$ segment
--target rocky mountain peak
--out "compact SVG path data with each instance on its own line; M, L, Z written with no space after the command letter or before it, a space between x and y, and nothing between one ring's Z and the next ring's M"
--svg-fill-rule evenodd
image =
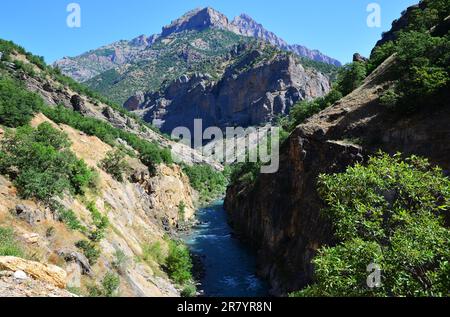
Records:
M178 33L189 30L197 31L201 31L208 28L214 28L227 29L229 24L228 18L226 16L210 7L200 8L190 11L178 19L174 21L169 25L163 28L161 36L164 37L168 36L174 33Z
M264 41L283 49L287 49L289 44L277 36L273 33L265 29L263 25L257 22L251 17L244 13L233 19L228 29L233 32L244 36L253 37Z

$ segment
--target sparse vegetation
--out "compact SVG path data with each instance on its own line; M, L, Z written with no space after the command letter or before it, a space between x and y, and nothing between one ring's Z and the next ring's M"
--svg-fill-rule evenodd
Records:
M123 175L131 168L126 161L126 157L125 153L118 149L116 149L107 153L106 157L100 162L100 167L109 174L116 180L120 182L124 181Z
M108 228L109 224L109 220L107 216L102 214L97 208L94 202L89 202L86 207L89 211L90 211L93 223L95 226L95 230L91 232L89 236L90 240L94 242L98 242L102 240L104 238L107 227Z
M117 292L120 285L120 277L114 273L108 272L105 276L102 281L103 292L102 292L105 297L112 297L117 296Z
M155 243L147 244L143 245L142 249L143 251L142 258L145 262L150 263L152 260L161 266L165 265L166 257L161 242L153 242Z
M124 252L122 250L118 249L117 251L116 249L114 256L116 257L115 258L112 264L114 268L115 269L121 274L126 271L126 268L128 264L129 259L128 258Z
M92 242L90 242L86 240L80 240L74 245L79 249L80 249L89 261L90 265L95 265L101 253L96 244Z
M23 248L20 244L20 243L16 238L14 234L14 231L10 228L0 227L0 256L10 256L19 257L23 258L25 255Z
M87 228L83 226L77 217L73 210L70 210L63 207L59 207L61 208L58 208L58 212L60 220L61 221L70 229L72 230L76 230L84 233L87 232Z
M184 201L181 201L178 207L178 215L181 222L184 222L185 218L186 204L185 205Z

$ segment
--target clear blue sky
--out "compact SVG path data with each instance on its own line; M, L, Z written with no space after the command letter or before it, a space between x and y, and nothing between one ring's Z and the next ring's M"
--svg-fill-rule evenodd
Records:
M301 44L313 49L318 49L330 56L349 63L355 51L367 56L376 42L380 38L381 32L389 29L392 21L400 16L401 11L419 0L233 0L40 0L3 0L0 9L0 38L13 40L35 54L44 56L48 63L65 56L74 56L106 44L122 39L131 39L141 34L149 35L160 32L161 28L187 11L198 7L211 6L231 18L242 13L246 13L291 44ZM81 29L69 29L66 24L66 6L72 2L78 2L81 7ZM369 28L366 23L367 15L366 8L368 3L379 3L382 10L382 28Z

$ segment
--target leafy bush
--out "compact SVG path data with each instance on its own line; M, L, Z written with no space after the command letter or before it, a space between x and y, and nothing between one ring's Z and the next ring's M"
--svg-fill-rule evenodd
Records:
M115 296L120 285L120 277L116 274L109 272L108 272L102 280L103 294L106 297L113 297Z
M113 297L118 296L118 289L120 285L120 278L118 275L111 272L107 272L101 282L101 287L100 287L96 285L90 285L86 288L88 288L89 296L92 297Z
M403 112L447 104L450 79L449 69L450 61L450 35L436 36L430 32L431 28L437 25L450 14L450 8L447 0L423 0L420 8L412 9L407 25L396 34L396 39L386 43L374 50L368 64L368 70L371 72L389 56L396 53L397 60L394 69L397 79L395 89L386 93L381 102L382 104Z
M181 292L181 296L187 298L195 297L197 293L197 291L196 286L192 283L187 283L189 284L185 285Z
M86 207L90 211L93 222L96 228L90 235L90 240L97 242L103 239L105 235L105 232L109 225L109 220L107 216L106 215L102 215L100 211L96 207L94 202L89 202Z
M400 34L397 43L397 56L398 60L397 71L401 76L401 80L397 83L396 92L400 97L397 103L399 110L414 110L425 106L429 107L435 104L446 104L446 95L448 91L448 85L450 82L449 72L450 58L450 37L434 37L427 33L421 33L412 31Z
M403 162L399 154L392 157L382 153L378 156L371 158L367 166L358 165L348 168L344 174L321 175L319 181L319 193L328 206L324 211L334 225L335 235L340 243L333 247L323 247L314 260L315 268L315 284L306 290L296 294L306 296L448 296L450 265L450 232L445 225L445 217L450 207L450 180L444 176L439 168L432 168L426 160L413 156ZM366 282L368 276L367 267L373 262L382 268L382 284L380 288L368 288Z
M43 104L42 99L35 94L27 91L15 81L7 78L0 78L0 124L10 127L16 127L28 124L31 120L34 114Z
M184 201L181 201L178 207L178 215L181 222L184 222L185 218L186 204L185 205Z
M10 228L0 227L0 256L8 256L21 257L23 258L25 254L19 242L15 238L13 230Z
M371 73L389 57L396 52L396 48L394 42L392 41L388 41L382 45L375 48L371 55L369 62L367 67L368 73Z
M87 230L80 222L76 215L73 211L62 207L58 211L59 218L68 228L72 230L76 230L82 232L86 232Z
M101 251L97 248L96 244L85 240L80 240L74 245L79 249L80 249L89 261L90 265L95 265L98 260L100 256Z
M123 174L130 168L128 164L125 159L126 155L122 151L118 150L114 150L107 153L106 157L100 162L100 167L109 174L116 180L120 182L124 181Z
M181 243L173 241L170 241L169 246L169 253L166 262L167 271L171 279L175 282L179 284L183 284L188 282L192 280L192 275L191 271L193 266L191 259L190 253L187 247Z
M74 154L67 148L70 143L65 135L45 122L36 129L26 126L19 128L14 132L8 130L0 144L2 151L0 165L3 171L10 175L23 198L36 198L45 202L56 196L60 196L66 191L75 194L82 194L87 187L94 186L92 182L95 178L95 173L82 161L78 160Z
M353 63L346 65L339 71L336 85L339 87L339 91L341 92L343 96L347 95L360 86L362 82L365 78L367 74L366 64L363 62L353 62Z

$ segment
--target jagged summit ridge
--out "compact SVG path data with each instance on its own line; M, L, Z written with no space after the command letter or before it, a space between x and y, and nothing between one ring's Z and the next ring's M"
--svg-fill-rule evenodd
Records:
M228 29L229 22L226 16L210 7L200 8L190 11L178 19L174 21L169 25L164 27L160 36L164 37L168 36L174 33L177 33L189 30L201 31L208 28L215 28Z
M228 31L238 35L263 41L275 46L283 50L293 52L298 55L312 60L340 66L340 62L316 50L312 50L300 45L290 45L280 37L266 29L247 14L241 14L230 21L225 15L210 7L205 7L190 11L163 28L161 33L152 35L142 35L130 40L122 40L90 51L76 57L67 57L55 62L54 66L59 67L63 73L80 82L85 82L108 71L141 61L146 61L158 58L153 49L154 45L166 39L169 42L163 42L163 46L170 42L169 38L186 32L197 33L211 29Z
M190 11L178 19L174 21L169 25L164 27L161 34L162 37L166 37L176 33L187 31L201 31L208 28L214 28L227 30L242 36L252 37L267 42L284 50L293 52L300 56L306 57L310 59L338 66L342 66L338 60L329 57L317 50L313 50L301 45L290 45L284 40L272 32L268 31L264 26L256 21L246 13L242 13L231 21L223 14L216 10L210 7L198 8Z

